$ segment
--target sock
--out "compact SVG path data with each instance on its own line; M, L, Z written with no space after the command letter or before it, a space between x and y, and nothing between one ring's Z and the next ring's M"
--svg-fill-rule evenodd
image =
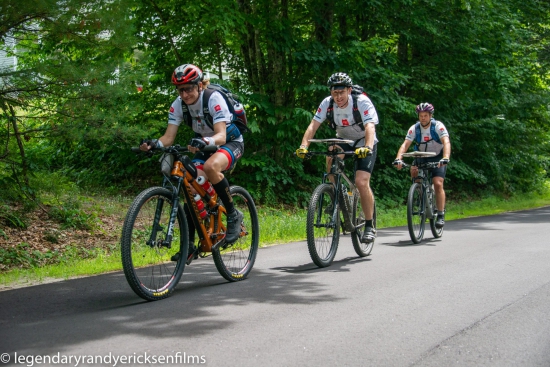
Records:
M371 227L372 229L373 225L373 220L365 220L365 227Z
M233 200L229 192L229 184L225 176L218 184L212 184L218 196L221 200L226 210L228 215L232 214L235 210L233 203Z

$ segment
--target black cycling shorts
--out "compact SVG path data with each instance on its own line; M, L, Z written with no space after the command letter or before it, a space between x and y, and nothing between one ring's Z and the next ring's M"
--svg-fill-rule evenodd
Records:
M377 154L377 144L375 144L372 151L372 155L368 156L365 158L360 158L356 159L355 164L355 171L364 171L372 174ZM345 143L337 144L345 151L355 151L358 147L353 147L352 145ZM345 158L350 158L354 156L345 156Z
M434 177L440 177L444 179L445 179L447 167L445 164L445 166L439 167L434 168L429 170L431 174L432 180L433 178ZM442 151L441 153L433 157L427 158L417 158L413 161L413 165L416 165L420 163L429 162L439 162L442 158L443 156Z

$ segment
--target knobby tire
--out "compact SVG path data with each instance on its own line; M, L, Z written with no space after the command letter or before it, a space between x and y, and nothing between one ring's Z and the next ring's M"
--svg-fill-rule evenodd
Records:
M183 273L188 250L188 226L182 206L178 205L176 220L174 224L172 240L170 244L163 243L167 237L170 215L173 205L172 193L167 189L160 187L152 187L143 191L135 198L128 211L123 226L121 240L121 254L124 273L131 288L137 295L148 301L160 300L169 297L176 287ZM157 227L156 236L152 237L154 219L161 202L160 220ZM181 253L178 261L172 261L171 259L177 252Z

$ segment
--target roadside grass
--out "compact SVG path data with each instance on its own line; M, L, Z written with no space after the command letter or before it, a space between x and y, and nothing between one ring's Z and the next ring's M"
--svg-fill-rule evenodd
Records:
M57 264L21 269L13 269L0 273L0 290L36 284L55 280L86 276L121 270L120 247L117 243L95 251L93 256L83 259L74 251L62 256ZM541 192L535 192L508 197L491 196L481 199L459 202L447 201L446 221L462 218L497 214L504 212L523 210L550 205L550 184ZM259 206L258 211L261 231L260 236L260 247L305 240L305 226L307 210L298 208L280 207L274 208ZM83 207L98 214L118 215L120 220L118 227L110 229L119 233L125 213L132 199L120 197L106 197L96 196L93 200L89 199L83 200ZM388 208L379 205L377 214L378 228L406 226L406 206L402 204L398 207Z

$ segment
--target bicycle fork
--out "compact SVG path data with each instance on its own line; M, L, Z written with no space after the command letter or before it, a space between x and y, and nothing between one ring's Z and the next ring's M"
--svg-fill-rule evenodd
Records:
M173 197L173 204L170 216L169 224L167 232L166 238L159 243L157 243L157 235L158 231L163 231L164 228L159 224L161 219L162 211L164 204L164 199L158 199L156 207L154 219L151 234L149 239L146 244L151 247L154 247L155 245L159 245L159 247L164 247L171 248L171 244L173 236L174 225L176 221L179 204L179 196L175 193L179 192L179 188L181 184L181 181L179 181L176 189L174 189L172 197Z

